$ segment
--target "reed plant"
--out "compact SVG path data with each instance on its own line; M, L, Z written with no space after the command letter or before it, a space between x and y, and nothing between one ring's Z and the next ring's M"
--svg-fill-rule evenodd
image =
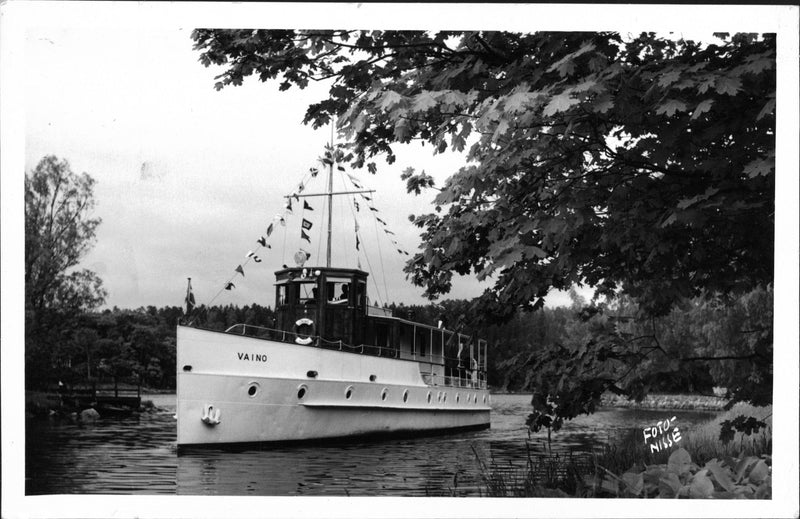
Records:
M630 429L621 433L592 452L578 452L535 454L531 453L530 444L526 441L527 462L524 469L487 464L473 448L480 469L482 485L481 494L496 497L610 497L616 496L632 497L625 480L635 480L640 474L669 466L676 449L668 449L654 452L644 443L641 429ZM745 466L747 475L753 470L759 472L764 465L755 468L759 458L771 466L772 436L771 406L761 407L740 403L713 419L683 432L683 438L675 447L684 451L695 466L713 465L718 472L720 462L724 467ZM748 435L738 431L731 441L723 442L720 438L721 424L741 415L751 416L766 423L766 427ZM717 497L732 497L734 493L717 488ZM639 486L643 488L637 496L648 496L647 485ZM758 497L764 497L766 490L762 490ZM686 497L695 497L686 490ZM683 474L684 479L693 475ZM684 482L687 489L692 485ZM615 492L610 491L611 487L617 488Z

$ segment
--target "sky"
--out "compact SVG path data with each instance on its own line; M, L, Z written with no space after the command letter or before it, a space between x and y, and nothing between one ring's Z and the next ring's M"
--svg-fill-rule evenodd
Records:
M285 200L316 162L331 136L330 127L314 129L301 123L307 105L325 97L328 84L316 84L279 93L276 83L263 83L251 77L241 86L214 90L214 77L221 69L201 66L187 28L33 27L26 33L25 171L31 171L42 157L49 154L68 160L74 172L86 172L96 180L94 216L102 218L94 246L79 266L98 273L108 294L105 307L131 308L183 304L187 280L190 276L198 304L273 304L273 272L285 264L294 265L293 256L301 245L299 228L303 216L312 222L309 265L325 265L322 198L307 199L315 210L302 215L296 209L269 239L273 249L256 252L263 261L243 266L246 275L233 277L234 290L220 292L277 214L283 211ZM439 185L465 161L461 155L452 153L434 156L430 146L406 145L397 147L397 161L390 166L378 157L378 174L346 168L367 189L375 189L374 201L378 214L363 210L357 213L363 242L361 264L373 277L368 287L373 302L424 304L423 290L407 281L402 268L407 257L399 254L390 239L411 254L418 250L421 230L412 225L407 216L432 211L433 190L418 196L407 194L400 173L409 166L433 175ZM343 199L334 202L333 266L356 267L353 216ZM458 277L448 298L473 298L489 286L470 277ZM306 193L326 190L322 173L307 186ZM567 293L551 295L547 304L569 304ZM353 189L336 178L334 190ZM385 222L390 235L371 217L375 214Z
M95 216L102 218L95 246L81 264L99 273L108 292L107 305L123 307L182 304L187 277L192 277L197 302L209 302L254 248L275 214L283 211L285 199L315 165L330 137L330 127L317 130L301 124L307 105L324 97L327 85L319 84L282 93L273 85L252 80L239 87L214 91L214 76L220 69L202 67L192 46L189 28L141 29L95 28L91 30L48 27L29 31L26 39L28 62L26 110L26 170L30 170L47 153L67 159L75 172L87 172L97 180ZM362 181L365 188L376 189L374 202L403 249L413 252L419 243L418 230L409 223L407 214L427 211L429 199L406 196L399 173L406 166L422 167L441 180L460 163L457 157L432 158L426 150L404 149L393 166L381 164L378 175L346 169ZM216 304L272 303L273 271L291 260L299 246L300 210L295 212L270 238L272 250L258 252L264 262L247 264L244 277L234 279L235 289L217 296ZM390 301L420 302L420 290L410 286L402 273L403 260L384 234L370 233L371 215L360 210L362 234L376 277L380 277L379 294ZM342 204L335 204L333 264L354 267L353 217L344 214ZM313 265L324 264L323 229L321 223L322 199L310 199L314 212L304 216L315 225L309 231ZM455 296L471 297L481 290L466 282ZM325 191L323 174L306 188L306 193Z

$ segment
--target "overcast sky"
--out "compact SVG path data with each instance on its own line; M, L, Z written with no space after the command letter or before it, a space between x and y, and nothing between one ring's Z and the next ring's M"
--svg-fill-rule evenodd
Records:
M109 27L85 29L41 28L27 34L26 115L26 170L30 170L46 153L67 159L76 172L87 172L97 180L95 214L102 218L96 245L82 264L100 274L109 293L107 305L128 306L182 304L187 276L192 278L198 302L208 302L234 273L277 212L282 212L285 199L316 163L330 137L330 128L315 130L301 124L306 106L326 95L325 84L279 93L275 85L252 80L240 87L214 91L214 78L219 69L205 69L198 61L199 53L192 50L191 29L122 29ZM378 176L347 169L368 188L376 189L375 204L401 248L413 253L419 243L419 231L408 222L408 214L429 211L431 195L417 198L406 194L399 173L408 165L426 169L441 181L460 164L459 156L433 158L428 148L399 150L399 160L391 166L380 163ZM246 265L244 278L234 279L236 289L219 295L216 304L272 303L273 271L291 260L300 245L300 214L295 203L293 215L271 237L272 250L259 254L265 261ZM370 211L359 211L363 242L379 286L369 283L374 300L420 303L421 290L410 285L402 273L403 261L381 226L377 231ZM353 218L334 204L334 265L356 266ZM304 215L312 222L311 265L324 264L322 200L314 197L308 201L315 210ZM461 284L453 296L470 297L481 292L475 282ZM306 193L325 190L323 174L307 186Z
M26 36L26 171L30 171L42 157L50 153L69 161L74 171L88 173L97 180L95 215L102 218L95 246L81 264L99 274L108 293L107 306L131 307L183 304L187 276L192 277L197 303L209 303L229 279L284 204L283 196L292 193L316 162L330 138L330 128L315 130L301 123L307 105L326 96L326 84L313 84L304 90L277 91L277 85L248 79L243 86L214 91L214 77L221 69L201 66L187 28L43 27L30 29ZM394 237L384 232L369 210L357 212L363 243L362 267L371 271L369 291L376 302L423 303L422 290L409 284L402 271L406 257L399 255L390 240L395 238L400 248L413 254L420 244L419 230L410 223L408 215L431 211L433 191L418 197L407 194L400 173L409 166L425 170L441 183L464 162L460 154L433 155L430 146L398 146L398 159L392 166L379 159L377 176L361 170L347 172L361 179L365 189L376 189L373 202ZM293 216L271 236L272 249L258 254L264 261L245 265L245 277L234 278L235 289L221 293L214 304L272 304L273 272L291 260L300 245L300 214L295 203ZM343 201L334 207L333 265L356 267L353 217ZM323 266L325 253L321 198L311 198L312 211L304 214L311 222L310 264ZM488 286L470 278L460 278L449 297L472 298ZM306 193L325 190L323 174L308 185ZM569 302L567 295L551 297L550 304Z

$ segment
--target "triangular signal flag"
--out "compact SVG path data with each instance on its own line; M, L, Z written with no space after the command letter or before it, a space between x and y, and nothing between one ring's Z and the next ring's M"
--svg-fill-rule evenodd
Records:
M256 255L254 255L253 258L256 263L259 263L263 261Z
M235 286L232 282L228 282L225 287L225 290L232 290L230 289L235 288Z
M305 232L301 230L301 239L303 239L309 242L309 243L311 242L310 238Z
M309 205L307 201L305 199L304 202L304 210L306 210L313 211L313 207Z
M244 276L244 272L242 266L243 265L239 265L235 270L235 271L240 273L243 277Z
M262 247L266 247L266 241L264 237L260 237L257 241Z

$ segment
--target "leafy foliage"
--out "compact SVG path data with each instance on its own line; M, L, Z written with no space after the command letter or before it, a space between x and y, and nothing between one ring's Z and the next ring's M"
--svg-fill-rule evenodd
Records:
M77 312L94 308L104 301L105 293L102 289L100 279L90 270L72 271L93 244L96 229L101 219L89 217L94 207L93 190L95 181L87 174L78 175L72 172L67 161L57 159L54 155L43 158L32 172L25 177L25 268L26 310L30 315L31 326L36 326L42 313L49 310L64 312Z
M202 64L223 66L216 88L239 84L251 74L263 81L280 80L280 89L306 86L309 81L332 80L328 98L310 106L304 120L319 127L337 116L339 130L352 140L350 159L356 168L380 153L393 163L392 145L420 140L437 150L466 150L471 164L452 174L436 197L437 212L415 217L415 223L424 229L422 250L409 261L407 272L432 298L449 291L453 273L492 277L496 283L479 301L485 314L500 318L511 318L516 307L539 308L547 291L585 282L607 295L620 288L639 300L647 312L665 315L676 300L706 291L742 292L772 279L773 233L775 57L775 36L738 35L715 44L675 41L644 33L627 41L615 33L559 33L344 31L195 30L193 36ZM407 173L410 190L416 192L424 182Z
M755 289L737 298L700 297L685 301L663 317L637 318L639 308L635 301L621 297L615 303L597 306L590 312L583 312L583 322L575 320L560 342L548 344L532 353L522 365L530 375L524 388L533 391L533 412L527 421L535 432L543 427L558 430L566 419L593 412L599 404L602 393L609 391L640 401L651 391L671 387L682 387L689 392L709 390L714 386L728 387L729 407L740 401L748 401L756 405L766 405L772 402L773 341L772 336L772 288Z
M79 262L94 243L96 227L100 224L100 218L92 218L94 180L87 174L78 175L72 172L67 161L46 155L25 178L25 333L26 379L30 384L36 384L45 374L50 372L56 350L63 348L86 348L94 339L75 322L81 314L102 304L106 295L99 277L89 269L78 269ZM74 344L68 338L75 334Z
M721 424L719 439L725 444L733 440L736 432L740 432L748 436L757 432L767 426L766 422L751 416L739 415L731 420L724 420Z
M182 308L173 306L159 308L149 306L133 310L113 308L97 312L87 312L73 317L70 321L62 323L55 334L59 340L44 347L35 339L26 347L30 355L26 362L27 371L26 384L29 389L52 389L58 381L74 386L119 381L143 383L146 387L175 389L176 357L175 327L184 316ZM223 330L236 323L244 323L259 326L272 326L274 314L270 308L254 304L241 307L229 306L198 307L197 320L203 327L215 330Z
M666 465L652 465L639 468L635 467L618 477L609 471L602 475L597 474L586 479L587 487L585 491L591 497L613 496L630 498L635 497L753 499L771 499L771 456L748 456L741 459L729 458L722 460L712 459L702 468L692 462L691 455L682 447L671 454Z

